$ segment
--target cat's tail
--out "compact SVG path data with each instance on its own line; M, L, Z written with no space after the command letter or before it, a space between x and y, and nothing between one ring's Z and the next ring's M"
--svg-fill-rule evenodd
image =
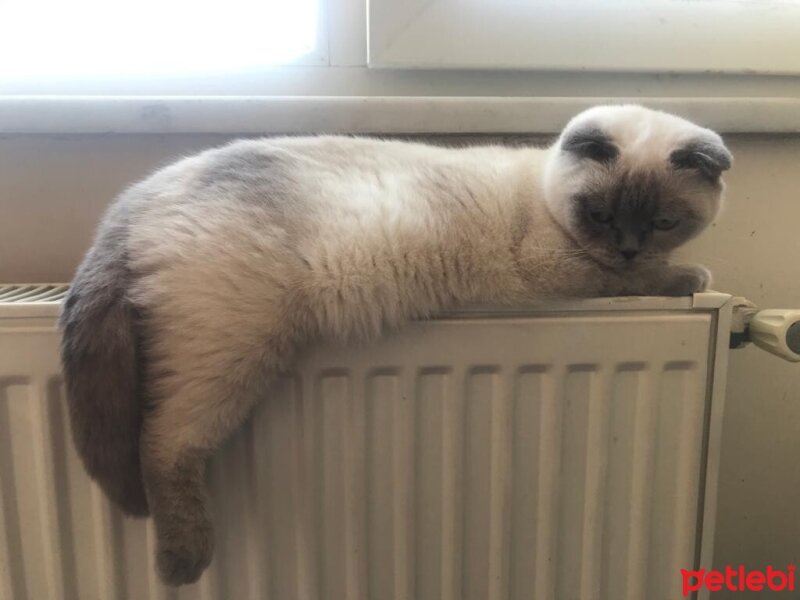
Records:
M108 497L129 515L146 516L149 511L143 484L139 454L139 442L142 418L142 407L139 396L139 367L135 307L128 301L127 226L122 207L115 207L100 230L94 245L79 268L63 306L60 322L63 333L61 353L73 439L78 452L90 476L96 480Z

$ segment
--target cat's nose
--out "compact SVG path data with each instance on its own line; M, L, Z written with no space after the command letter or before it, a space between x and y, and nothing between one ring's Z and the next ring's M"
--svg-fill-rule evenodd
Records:
M626 260L632 260L639 253L638 250L628 249L624 249L626 250L621 250L621 253Z

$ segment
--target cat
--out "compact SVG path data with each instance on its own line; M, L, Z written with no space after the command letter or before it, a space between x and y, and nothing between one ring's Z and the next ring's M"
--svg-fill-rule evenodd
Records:
M174 163L124 192L108 211L70 289L62 309L62 356L74 442L87 470L113 502L133 516L153 515L158 539L156 566L165 583L179 585L196 581L213 557L213 535L204 480L205 460L244 419L278 373L290 368L296 349L317 339L372 339L388 328L467 303L516 304L554 298L623 295L686 295L706 289L711 274L699 265L670 265L668 253L702 231L716 216L724 195L721 175L733 162L720 136L678 117L632 105L594 107L572 118L551 148L476 147L453 149L408 142L336 136L242 140Z

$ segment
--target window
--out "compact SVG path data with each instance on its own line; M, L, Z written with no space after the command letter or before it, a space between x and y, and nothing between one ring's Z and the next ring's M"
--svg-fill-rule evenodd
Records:
M394 67L524 69L575 71L702 72L800 74L800 0L405 0L370 0L369 62L371 66Z
M418 131L557 131L569 116L591 104L627 99L679 113L723 131L798 131L800 110L800 0L194 0L0 0L0 18L6 27L0 41L0 132L223 132L382 131L381 127Z
M327 47L319 0L228 0L224 2L205 0L10 0L0 4L0 19L5 25L0 41L0 81L53 78L156 75L161 76L238 71L279 64L324 64L327 60Z

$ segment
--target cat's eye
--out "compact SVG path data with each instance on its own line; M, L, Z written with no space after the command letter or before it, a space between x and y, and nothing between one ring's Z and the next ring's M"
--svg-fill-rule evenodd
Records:
M591 211L590 216L594 222L601 224L606 224L610 223L613 219L613 215L611 213L604 211Z
M673 229L678 225L679 221L678 219L660 218L653 221L653 226L655 229L665 231Z

